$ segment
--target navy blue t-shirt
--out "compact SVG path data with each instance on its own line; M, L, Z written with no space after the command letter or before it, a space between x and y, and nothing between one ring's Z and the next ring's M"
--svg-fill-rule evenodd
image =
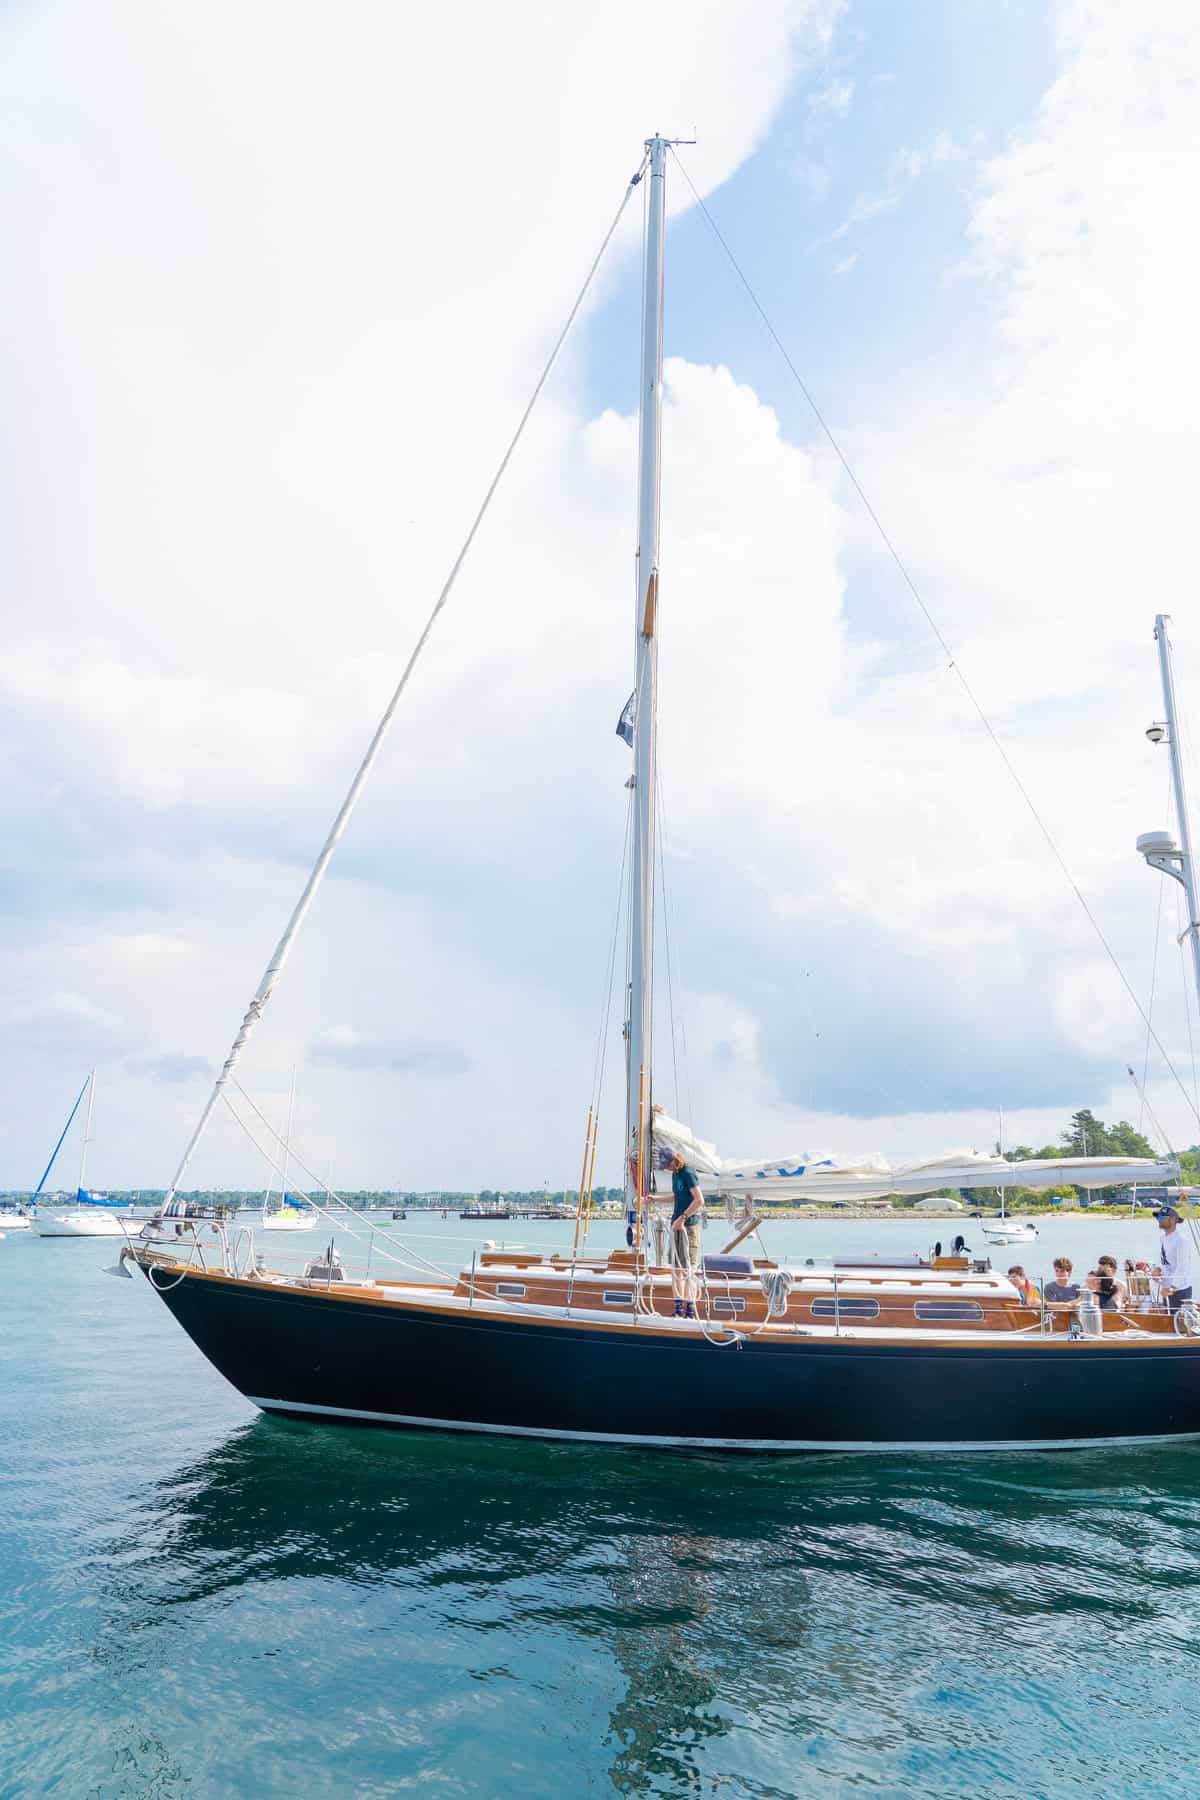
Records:
M698 1179L694 1171L686 1163L681 1169L672 1173L672 1186L674 1199L672 1222L678 1220L691 1204L693 1189L699 1187ZM698 1221L699 1213L693 1215Z

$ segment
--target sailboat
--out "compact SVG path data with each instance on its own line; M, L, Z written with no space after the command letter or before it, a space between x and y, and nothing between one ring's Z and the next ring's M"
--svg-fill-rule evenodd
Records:
M673 1448L705 1447L750 1452L1041 1449L1200 1436L1200 1312L1065 1313L1034 1305L958 1239L952 1253L783 1263L744 1251L762 1198L847 1199L995 1186L1008 1164L970 1151L911 1164L791 1156L730 1163L653 1103L653 986L660 468L667 140L655 135L625 196L646 179L633 699L622 718L633 744L624 1146L627 1242L613 1251L588 1253L585 1181L570 1253L484 1249L456 1273L380 1274L378 1231L374 1273L351 1274L332 1248L297 1275L269 1267L212 1220L190 1229L175 1193L214 1108L233 1083L233 1069L275 986L412 671L497 484L493 482L254 996L177 1170L168 1198L174 1242L148 1228L122 1251L213 1365L261 1410L315 1420ZM719 1255L704 1255L694 1270L694 1317L674 1306L672 1272L655 1242L654 1175L677 1150L698 1170L711 1197L741 1200L745 1219ZM1022 1164L1028 1186L1168 1178L1174 1165L1145 1159L1097 1158ZM581 294L534 394L535 401L583 298ZM497 473L497 483L524 427L524 417Z
M992 1245L1034 1244L1038 1238L1038 1228L1029 1220L1016 1219L1003 1211L997 1219L981 1221L982 1235Z
M994 1245L1032 1244L1038 1240L1038 1228L1029 1220L1019 1220L1003 1213L997 1220L982 1221L982 1233L986 1241Z
M262 1230L279 1231L308 1231L314 1229L320 1216L312 1207L298 1207L290 1200L287 1190L295 1096L295 1069L293 1068L290 1086L286 1131L278 1201L273 1201L272 1186L270 1181L264 1199L260 1223Z
M85 1093L88 1097L76 1193L73 1201L59 1197L37 1204L35 1230L39 1236L50 1238L117 1237L126 1235L118 1214L123 1208L123 1203L86 1189L85 1181L88 1149L91 1141L96 1078L96 1070L92 1069L73 1107L34 1197L38 1200Z
M982 1235L988 1243L998 1246L1036 1243L1038 1236L1037 1227L1029 1220L1019 1220L1008 1214L1007 1207L1007 1181L1003 1180L999 1183L1000 1209L998 1218L981 1221ZM1003 1158L1003 1111L1000 1115L1001 1137L997 1144L997 1153Z

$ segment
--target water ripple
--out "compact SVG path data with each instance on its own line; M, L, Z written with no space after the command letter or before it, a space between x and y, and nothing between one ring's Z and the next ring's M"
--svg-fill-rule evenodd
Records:
M706 1795L773 1800L794 1796L1177 1795L1200 1786L1200 1761L1180 1723L1191 1711L1200 1597L1198 1453L1188 1450L990 1458L732 1460L337 1430L248 1416L140 1289L109 1304L81 1245L59 1275L52 1318L41 1282L5 1279L7 1358L0 1381L0 1794L81 1796L398 1795L420 1787L445 1796Z

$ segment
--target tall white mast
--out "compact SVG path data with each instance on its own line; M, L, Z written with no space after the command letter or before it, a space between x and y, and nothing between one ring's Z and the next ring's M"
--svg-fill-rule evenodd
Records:
M656 136L647 142L649 157L643 305L635 615L635 650L634 791L629 920L630 952L629 1014L627 1023L626 1194L637 1198L628 1159L633 1155L649 1157L649 1113L652 1066L656 760L656 622L659 550L666 140ZM648 1187L646 1170L638 1166L643 1193Z
M1190 820L1184 779L1171 650L1167 629L1170 615L1156 615L1155 636L1158 646L1165 715L1165 730L1157 722L1148 729L1147 735L1153 742L1161 742L1165 734L1170 754L1179 842L1176 846L1167 833L1154 831L1138 838L1138 848L1151 865L1170 875L1183 886L1187 899L1188 924L1184 934L1190 939L1195 983L1200 1005L1200 909L1198 905L1195 863L1192 851Z
M85 1191L84 1184L88 1148L91 1138L96 1071L94 1067L89 1076L88 1099L81 1152L77 1192L81 1194Z

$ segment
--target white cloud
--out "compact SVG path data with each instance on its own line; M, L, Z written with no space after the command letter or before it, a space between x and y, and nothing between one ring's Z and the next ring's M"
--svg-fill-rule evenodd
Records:
M1200 59L1192 8L1163 0L1136 18L1102 6L1064 6L1059 13L1060 72L1031 125L982 170L969 230L970 269L985 280L991 327L945 347L935 363L905 373L870 425L848 433L849 452L951 638L951 643L1140 992L1148 993L1155 885L1131 850L1135 833L1161 818L1166 766L1144 748L1141 728L1159 709L1151 619L1158 608L1176 611L1183 692L1200 696L1200 642L1184 601L1199 573L1185 440L1200 394L1187 311L1200 257L1176 222L1186 212L1200 145L1194 102ZM930 827L951 830L958 884L927 837L921 886L890 880L877 906L892 909L905 944L949 929L948 902L986 949L991 932L1014 934L1006 961L1031 1013L1055 1019L1068 1054L1083 1050L1115 1071L1140 1052L1145 1032L1010 786L1000 777L933 645L926 676L914 675L904 645L928 642L917 619L901 625L867 710L899 731L911 713L904 756L930 799ZM1189 1064L1180 982L1173 972L1159 991L1159 1023L1181 1068ZM1169 1081L1155 1103L1177 1140L1194 1141L1198 1130ZM853 550L893 592L896 577L858 518Z
M829 233L817 241L817 246L840 241L865 224L884 214L896 211L916 184L929 173L940 170L963 155L962 151L946 131L938 131L925 144L901 147L890 157L881 189L857 196L845 218Z
M470 1069L471 1061L461 1048L449 1045L414 1042L410 1040L385 1040L363 1035L347 1025L338 1025L311 1046L311 1060L317 1064L330 1064L349 1070L385 1070L395 1074L462 1075Z
M824 87L809 95L808 104L810 113L821 118L845 118L849 112L854 93L854 82L834 76Z
M165 1179L196 1113L191 1067L222 1054L353 766L651 122L707 120L691 172L708 189L758 143L788 79L790 43L820 42L834 10L764 6L753 22L715 6L660 9L631 84L621 15L582 25L529 9L430 16L419 51L391 12L329 40L315 11L206 12L186 20L129 5L119 32L52 5L6 19L8 99L0 131L5 238L23 244L0 397L19 430L4 532L14 632L0 677L8 722L4 816L30 885L0 954L0 978L29 1033L8 1032L5 1143L31 1167L55 1135L96 1043L110 1045L93 1172L102 1185ZM991 1137L991 1103L1023 1108L1010 1129L1034 1142L1142 1043L1067 892L919 621L883 606L897 588L823 454L787 443L770 408L731 371L672 360L667 374L662 685L668 876L688 1013L694 1119L729 1155L793 1143L914 1153ZM568 359L506 484L246 1066L276 1125L298 1062L297 1151L347 1180L466 1186L562 1178L581 1138L622 827L627 754L612 732L628 683L632 418L616 410L586 420ZM1158 708L1148 613L1188 591L1197 573L1185 444L1196 376L1185 353L1195 256L1183 232L1196 153L1186 12L1161 5L1145 38L1107 11L1063 13L1060 78L1030 128L983 171L964 253L994 324L903 375L845 440L1111 935L1146 988L1154 890L1127 846L1160 815L1163 773L1139 735ZM957 153L940 138L898 159L852 219L864 224ZM262 1176L227 1118L195 1166L198 1181ZM604 1109L608 1174L616 1172L615 1059ZM1180 1137L1194 1137L1161 1080L1151 1097ZM1181 1048L1183 1012L1164 1000L1163 1031ZM1180 680L1200 695L1200 657L1187 652ZM437 1055L470 1063L449 1082Z
M826 198L831 185L833 170L832 158L827 154L821 158L803 157L796 162L793 168L794 178L804 190L811 201L818 204Z
M193 1056L178 1052L168 1052L156 1057L146 1057L131 1060L124 1066L130 1073L147 1076L158 1081L174 1084L195 1081L205 1077L211 1077L213 1070L203 1057Z
M182 1073L221 1054L343 786L650 129L706 124L688 171L706 192L757 146L799 60L822 54L839 0L765 0L732 16L714 1L595 14L461 5L423 16L364 8L332 37L317 6L210 7L190 18L129 0L103 21L64 0L3 20L0 228L21 253L9 273L0 390L15 460L1 505L10 631L4 667L6 818L31 889L0 958L28 1036L5 1093L16 1154L34 1159L58 1114L63 1074L103 1042L128 1065L105 1076L96 1179L146 1181L169 1166L195 1107ZM394 1109L380 1104L383 1076L315 1062L339 1020L355 1019L360 1062L432 1049L470 1061L476 1118L453 1136L453 1160L488 1170L513 1117L529 1112L537 1045L579 1035L542 975L520 899L547 848L527 809L559 817L563 779L603 766L621 798L609 715L626 690L622 630L609 628L629 570L627 467L598 468L577 407L578 341L560 371L499 500L309 934L261 1033L253 1080L277 1096L293 1059L317 1065L302 1080L308 1133L362 1145L346 1161L394 1163ZM431 1066L405 1076L421 1093L404 1158L447 1180ZM227 1120L215 1131L208 1173L223 1177L248 1155ZM596 294L636 249L636 205ZM586 912L564 968L602 936ZM76 1013L35 1011L45 992L75 995ZM162 1096L147 1115L144 1076Z
M15 1002L5 1008L3 1024L10 1041L20 1044L25 1054L74 1055L84 1061L121 1050L133 1041L132 1035L120 1016L96 1004L86 995L70 991L56 991L45 995Z

